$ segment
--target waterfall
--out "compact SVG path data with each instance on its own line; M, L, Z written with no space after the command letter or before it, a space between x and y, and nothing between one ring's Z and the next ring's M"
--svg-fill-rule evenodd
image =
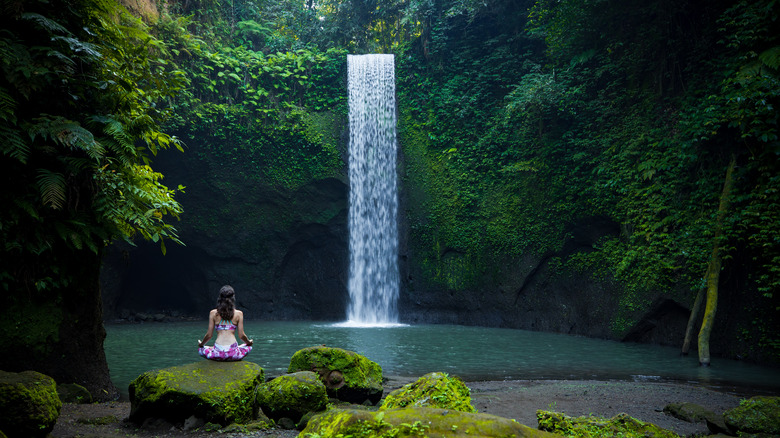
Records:
M348 55L349 151L349 173L350 187L348 223L349 235L350 265L348 287L350 302L347 315L350 323L359 324L394 324L398 319L396 303L399 289L397 212L398 208L396 165L396 127L394 59L393 55L373 54L369 55Z

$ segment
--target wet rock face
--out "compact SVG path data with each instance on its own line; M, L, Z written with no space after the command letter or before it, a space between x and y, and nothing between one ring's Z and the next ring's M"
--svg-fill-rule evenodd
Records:
M172 187L186 185L186 192L176 196L186 212L174 223L185 246L167 242L167 255L162 255L159 244L137 242L138 246L115 245L107 249L101 274L105 319L109 321L139 314L161 314L172 318L189 316L204 318L216 302L218 289L226 283L236 289L237 305L249 319L294 320L344 320L347 305L348 247L347 211L348 187L346 182L336 178L315 180L293 190L266 186L257 181L249 181L240 175L218 173L193 157L164 156L156 162L156 168L166 175L165 183Z

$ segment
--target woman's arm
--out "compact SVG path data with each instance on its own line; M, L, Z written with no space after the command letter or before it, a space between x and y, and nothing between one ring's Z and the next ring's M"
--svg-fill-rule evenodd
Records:
M209 325L206 333L203 340L198 340L198 346L203 347L211 338L213 334L214 326L214 317L217 309L213 309L209 314Z
M253 340L248 338L244 331L243 324L243 312L236 310L238 318L238 324L237 330L239 338L243 341L249 346L253 346Z

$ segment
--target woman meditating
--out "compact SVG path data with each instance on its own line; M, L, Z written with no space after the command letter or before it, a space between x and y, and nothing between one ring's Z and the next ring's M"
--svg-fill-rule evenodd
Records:
M243 325L244 321L243 312L235 308L235 292L231 286L226 285L221 288L217 304L217 308L210 311L208 331L202 340L198 340L199 354L207 359L221 361L237 361L242 359L252 350L253 340L249 339L244 332ZM214 330L218 331L213 347L204 345L211 339ZM239 338L246 343L238 345L235 334L237 330Z

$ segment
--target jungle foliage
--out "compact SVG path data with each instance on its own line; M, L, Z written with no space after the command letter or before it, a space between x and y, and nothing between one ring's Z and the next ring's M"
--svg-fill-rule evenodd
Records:
M497 0L169 0L142 21L111 0L81 0L54 7L47 2L3 0L0 39L0 129L2 133L3 199L0 227L3 242L0 280L6 290L31 291L64 288L72 279L63 260L82 250L95 254L112 239L139 236L158 242L179 239L168 221L183 212L172 191L150 165L156 152L172 146L199 157L213 168L280 190L292 190L314 179L344 175L339 136L346 126L346 53L391 52L396 54L400 141L404 150L410 239L430 284L457 290L472 290L496 262L528 253L556 255L560 266L619 280L625 290L611 324L618 339L660 292L688 304L703 285L713 248L717 248L723 263L722 291L754 317L727 335L741 339L744 349L729 354L764 359L780 357L776 334L780 279L780 141L777 134L780 56L778 0L731 1ZM592 249L572 254L560 253L575 223L604 217L620 231L602 238ZM735 166L727 211L719 211L727 170L733 159Z
M62 260L85 250L97 255L112 238L132 239L136 234L162 244L166 239L177 241L176 231L164 218L178 216L182 207L172 198L175 191L161 184L162 176L149 166L151 157L162 149L181 146L178 139L160 130L160 125L173 114L170 99L187 84L182 72L166 69L165 47L148 33L146 26L112 1L86 0L55 9L47 2L1 2L3 26L0 35L0 115L2 135L2 210L0 217L1 256L0 281L7 292L42 291L67 287L73 278L61 269Z

